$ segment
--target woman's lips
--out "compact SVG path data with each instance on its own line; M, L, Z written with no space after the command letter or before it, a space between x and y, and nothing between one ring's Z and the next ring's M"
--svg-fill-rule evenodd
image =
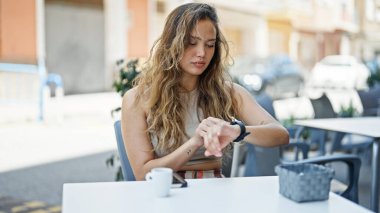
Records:
M198 68L203 68L204 67L206 63L204 62L192 62L193 65Z

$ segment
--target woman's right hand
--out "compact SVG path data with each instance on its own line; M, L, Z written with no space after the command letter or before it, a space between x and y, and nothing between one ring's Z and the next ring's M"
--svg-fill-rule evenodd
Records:
M217 157L222 157L222 149L234 140L240 133L240 128L234 125L232 125L228 122L218 118L210 117L208 118L203 120L198 127L197 131L202 138L204 145L206 149L205 154L207 156L213 155Z
M204 140L202 136L203 132L202 128L199 126L202 124L199 124L195 132L195 134L191 139L197 147L205 146L204 145Z

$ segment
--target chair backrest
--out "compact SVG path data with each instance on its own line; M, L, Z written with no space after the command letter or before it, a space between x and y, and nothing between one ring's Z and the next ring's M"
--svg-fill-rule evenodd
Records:
M316 99L310 99L314 112L314 118L318 119L323 118L332 118L337 117L337 116L329 99L325 93L323 93L322 96ZM325 155L326 151L325 144L327 135L325 130L311 129L310 132L310 143L315 143L319 145L319 154L321 155Z
M314 118L332 118L337 117L337 115L334 110L332 105L329 99L325 93L323 93L322 96L316 99L310 99L315 115Z
M361 101L363 107L363 111L362 115L365 116L377 116L380 102L380 86L378 86L371 89L367 91L358 91L358 94Z
M280 154L280 150L279 147L269 148L256 146L248 143L246 145L247 151L245 159L245 166L244 175L245 177L254 176L272 176L276 175L274 169L275 166L280 162L279 158Z
M118 151L121 164L122 171L123 177L125 181L134 181L136 180L127 155L123 140L121 130L121 125L120 120L119 120L114 123L114 127L116 138Z

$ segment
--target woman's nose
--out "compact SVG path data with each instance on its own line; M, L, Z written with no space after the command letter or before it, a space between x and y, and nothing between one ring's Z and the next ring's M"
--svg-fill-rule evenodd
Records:
M197 49L197 56L200 57L204 57L205 55L205 47L203 45L199 45Z

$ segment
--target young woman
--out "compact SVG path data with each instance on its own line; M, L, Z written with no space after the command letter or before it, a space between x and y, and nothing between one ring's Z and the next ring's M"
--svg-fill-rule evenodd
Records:
M218 26L218 19L215 9L207 4L189 3L178 7L171 12L166 21L162 35L155 43L145 67L136 82L136 86L124 95L122 107L122 132L125 145L134 174L137 180L143 180L147 172L156 167L168 167L188 178L221 177L221 159L223 152L231 142L243 140L256 145L269 147L289 143L289 137L286 129L257 104L251 95L242 87L233 83L226 73L226 64L229 58L227 43Z

